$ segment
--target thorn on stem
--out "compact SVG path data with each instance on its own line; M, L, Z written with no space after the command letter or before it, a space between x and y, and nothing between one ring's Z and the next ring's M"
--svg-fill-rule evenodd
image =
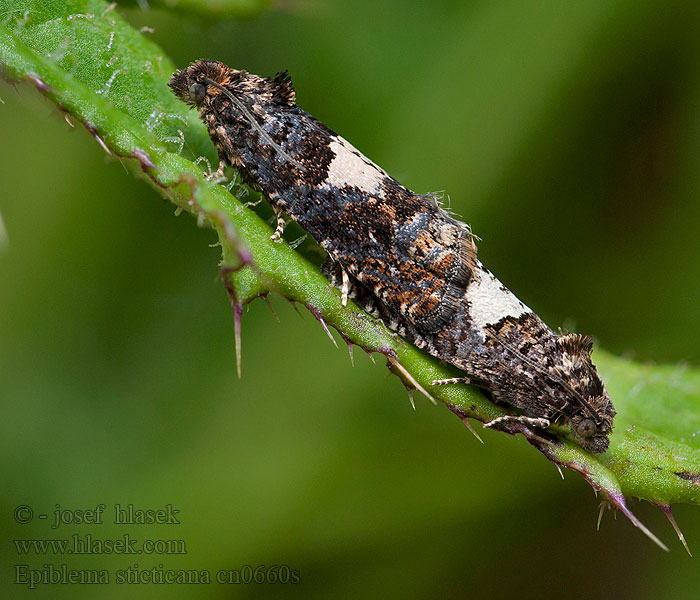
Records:
M44 93L54 93L55 91L51 86L47 84L44 80L37 75L32 73L30 73L24 76L29 81L40 91Z
M137 148L131 151L131 156L139 161L142 169L144 170L149 169L155 169L156 167L148 153L140 148Z
M305 304L309 310L315 317L319 322L330 339L336 348L338 348L337 343L331 333L320 311L319 311L314 307L308 304Z
M298 309L296 301L289 298L286 298L288 301L292 306L297 313L302 319L304 318L302 313Z
M477 440L483 444L485 444L483 440L473 428L467 417L463 417L462 421L470 432Z
M405 380L409 382L413 387L419 391L434 404L438 404L434 398L400 363L399 361L390 354L387 354L387 361L394 369L398 370Z
M240 380L242 373L242 368L241 347L242 343L241 336L242 312L242 306L239 302L232 301L232 305L234 313L234 329L235 345L236 365L238 377Z
M235 289L230 284L223 276L224 274L222 268L222 279L224 283L224 286L229 298L233 313L234 321L234 339L237 373L239 380L242 375L242 360L241 355L242 339L241 332L243 305L238 301Z
M596 530L599 531L602 520L603 515L606 508L608 509L611 507L611 503L607 500L604 500L600 503L598 516L596 526Z
M273 306L272 306L267 293L261 295L261 297L265 302L270 310L277 321L278 322L280 322L280 320Z
M562 480L564 480L564 476L562 471L560 465L556 463L554 463L560 475Z
M682 532L676 522L672 514L670 506L668 505L658 504L659 508L665 513L667 517L674 529L679 539L685 548L689 556L692 557L692 554L689 548L685 538Z
M351 364L354 368L354 363L353 344L349 337L346 335L340 330L338 330L338 332L344 341L347 345L350 358Z
M103 139L97 132L96 128L89 123L85 123L85 127L91 134L98 143L108 155L112 155L112 152Z
M446 406L455 414L459 417L472 434L483 444L484 444L483 440L480 437L474 430L469 422L467 413L448 402L445 402ZM474 407L471 408L474 410Z
M624 496L620 493L612 493L608 492L610 500L614 505L623 514L652 541L658 546L665 551L668 552L669 548L655 535L630 511L625 502Z

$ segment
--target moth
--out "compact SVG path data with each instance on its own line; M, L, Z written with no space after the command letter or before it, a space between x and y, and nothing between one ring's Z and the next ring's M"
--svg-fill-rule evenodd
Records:
M295 90L286 71L268 79L209 60L199 60L172 75L169 85L175 94L190 106L197 108L219 153L219 176L227 164L237 168L247 183L264 194L278 217L273 240L282 237L285 213L302 226L329 254L324 271L341 290L343 305L351 298L415 345L466 373L463 377L432 382L436 385L468 382L485 390L495 401L515 408L514 413L491 421L487 427L511 421L542 429L554 424L568 425L581 448L593 453L606 452L616 410L591 359L592 339L578 334L557 335L478 261L475 237L468 226L449 215L432 194L417 194L406 188L341 137L296 105Z

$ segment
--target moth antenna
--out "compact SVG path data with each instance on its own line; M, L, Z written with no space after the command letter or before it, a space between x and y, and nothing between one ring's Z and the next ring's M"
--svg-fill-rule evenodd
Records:
M227 88L204 76L204 81L222 91L236 106L244 115L248 121L268 143L273 147L284 157L292 163L299 167L303 172L307 172L307 169L283 150L281 146L274 141L263 129L257 122L242 102L237 99Z

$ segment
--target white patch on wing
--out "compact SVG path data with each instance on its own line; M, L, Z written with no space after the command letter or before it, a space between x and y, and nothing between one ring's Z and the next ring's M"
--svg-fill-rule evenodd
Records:
M382 181L387 175L384 171L365 157L348 142L342 138L334 137L330 144L330 149L334 152L335 157L330 164L328 170L327 185L338 187L349 186L354 186L367 193L382 194Z
M470 305L469 313L475 328L484 329L488 326L497 322L504 317L510 316L516 318L531 310L526 306L513 294L502 285L499 280L483 267L481 263L477 263L465 295Z

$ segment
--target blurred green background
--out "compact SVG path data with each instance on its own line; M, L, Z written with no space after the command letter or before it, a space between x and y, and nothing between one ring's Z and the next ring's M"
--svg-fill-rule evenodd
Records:
M414 413L400 383L358 351L352 368L344 349L336 350L308 312L302 320L284 300L272 298L279 323L261 301L253 304L243 320L243 379L236 379L230 306L217 277L219 253L212 230L198 229L191 217L173 217L174 206L104 153L81 126L71 131L55 109L27 85L0 84L3 237L0 242L0 368L3 568L4 597L304 597L564 597L698 598L700 569L677 542L661 511L634 501L631 507L673 550L665 555L622 518L604 517L600 532L594 531L598 502L581 477L568 471L566 478L523 441L484 431L482 447L448 411L419 399ZM179 66L206 56L265 76L287 67L294 78L299 103L416 192L447 190L452 208L481 236L480 259L553 327L561 325L596 336L603 348L642 361L698 363L700 355L700 68L700 4L693 2L607 0L579 2L279 1L255 20L241 22L156 9L117 8L132 24L156 29L150 35ZM210 570L286 564L301 575L299 585L217 585L41 586L37 591L11 584L16 563L40 569L45 562L77 569L169 568ZM186 540L187 555L19 556L10 539L69 538L75 533L118 538ZM53 519L53 508L86 509L107 504L107 524L51 527L43 520L21 526L11 518L15 507L25 504ZM112 505L179 509L180 525L112 526ZM673 511L693 550L700 551L699 508L679 505Z

